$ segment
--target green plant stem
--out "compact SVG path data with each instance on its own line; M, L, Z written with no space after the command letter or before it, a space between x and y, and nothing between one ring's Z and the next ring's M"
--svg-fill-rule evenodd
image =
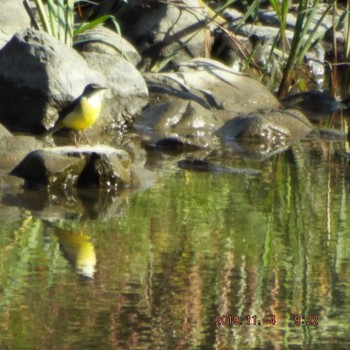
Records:
M50 26L45 9L43 4L41 0L34 0L35 2L36 8L38 9L38 13L42 24L43 29L49 34L52 35L51 27Z

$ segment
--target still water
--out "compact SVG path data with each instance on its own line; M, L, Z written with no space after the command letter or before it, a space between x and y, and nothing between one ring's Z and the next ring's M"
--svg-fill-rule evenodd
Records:
M197 172L180 169L176 166L179 156L159 156L148 161L146 167L159 176L154 185L142 191L125 192L101 205L95 201L89 206L94 215L72 215L72 208L45 204L38 193L2 193L0 211L0 349L350 349L349 321L350 317L350 205L347 199L350 188L347 143L308 139L295 144L289 150L261 161L241 157L225 148L212 160L220 165L256 169L260 171L259 175L218 172Z

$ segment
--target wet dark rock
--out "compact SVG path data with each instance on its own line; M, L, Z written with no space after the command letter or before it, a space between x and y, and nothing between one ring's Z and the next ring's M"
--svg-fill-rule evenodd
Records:
M1 0L0 23L0 48L4 46L7 42L16 32L26 28L30 27L30 19L23 5L23 0Z
M225 147L229 147L231 151L243 158L256 161L264 161L269 158L275 155L283 152L289 149L293 142L288 141L283 144L280 144L268 142L259 142L252 140L243 139L231 140L225 139Z
M42 149L34 151L28 154L23 160L11 173L11 174L25 179L28 186L41 186L45 187L50 191L70 191L77 186L83 188L90 187L103 188L107 190L128 186L131 180L130 173L130 159L127 152L110 147L101 145L93 147L61 147Z
M347 100L343 102L335 100L335 98L329 94L325 92L319 91L308 91L290 95L281 100L281 103L287 108L296 108L306 113L309 118L315 120L328 115L334 112L339 111L345 109L349 107L349 103Z
M325 77L325 65L326 67L325 59L326 53L323 44L318 43L312 47L306 54L304 58L305 70L304 72L315 82L317 86L321 87L323 85Z
M254 169L242 168L238 168L226 167L214 164L205 159L193 158L187 158L177 162L177 165L181 168L186 170L190 170L204 172L224 173L233 174L241 174L256 175L260 174L260 171Z
M162 100L155 101L148 107L144 111L141 117L135 121L135 128L142 129L155 130L162 133L177 133L180 135L192 135L198 131L209 131L214 129L219 125L217 120L214 119L211 112L192 101L184 100L177 98L168 98L165 96Z
M194 140L178 137L165 137L161 138L154 143L149 142L145 142L146 148L150 150L158 150L166 153L173 154L180 154L186 152L195 152L200 150L204 148L204 144L202 147L194 142Z
M300 112L296 110L274 110L267 109L257 111L257 112L239 116L232 119L227 122L220 128L216 132L217 135L223 138L228 139L250 140L269 143L275 145L284 146L296 139L302 138L312 131L313 127L306 117Z

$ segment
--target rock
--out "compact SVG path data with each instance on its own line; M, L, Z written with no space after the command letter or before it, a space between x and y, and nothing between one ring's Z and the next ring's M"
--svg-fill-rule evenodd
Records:
M13 136L1 123L0 125L0 141L1 139L1 138L5 137L9 137Z
M259 40L263 40L264 42L268 42L268 41L272 42L279 34L279 28L274 27L270 26L266 26L251 24L244 24L241 26L239 26L238 33L243 36L247 37L249 36L253 36L257 38ZM287 39L292 40L294 33L290 30L286 30L285 33Z
M235 35L235 41L232 40L232 38L226 30L222 30L221 28L217 28L214 32L214 44L213 42L211 57L231 67L236 72L240 72L245 69L246 65L246 59L244 55L250 55L252 48L252 43L250 39L239 35ZM239 44L236 44L238 40Z
M23 158L29 152L43 147L43 142L34 138L34 137L27 135L18 135L14 136L10 133L0 124L0 174L5 174L11 171Z
M183 136L192 136L201 131L212 132L220 127L224 122L241 113L251 113L260 108L279 108L280 104L271 92L259 82L248 75L236 72L220 63L207 59L195 59L179 65L179 72L169 73L159 73L148 76L148 84L153 99L151 105L146 109L141 117L136 121L136 125L141 128L150 129L165 133L176 133Z
M11 192L15 191L20 190L24 187L24 180L20 178L15 176L5 175L0 175L0 192L2 193L10 191Z
M0 23L0 48L2 48L15 33L23 29L30 27L30 19L23 5L22 0L1 0Z
M0 122L12 130L16 130L34 133L41 132L53 125L58 117L60 110L76 97L80 95L86 84L93 82L104 84L104 76L90 69L85 61L76 51L43 32L28 29L16 34L5 46L0 52L0 93L2 97L0 105Z
M282 99L281 102L286 108L293 108L298 109L304 112L309 118L313 120L317 120L321 118L331 114L334 112L349 108L349 101L344 99L344 102L335 100L333 96L328 93L321 91L307 91L290 95Z
M205 149L205 145L199 145L196 141L191 138L173 137L165 137L161 138L155 142L148 142L150 143L145 142L145 147L149 150L156 150L161 151L165 153L172 154L180 154L186 152L196 152ZM203 142L203 137L199 140Z
M42 149L34 151L28 154L22 161L11 173L11 174L25 179L28 186L44 186L50 191L70 191L76 187L94 187L103 188L107 190L128 186L130 182L130 159L127 152L110 147L101 145L93 147L69 147L71 146Z
M142 58L135 48L125 39L117 33L113 31L108 28L101 26L99 26L92 29L84 31L84 32L74 37L74 47L80 52L95 52L104 54L108 54L119 57L124 58L133 65L136 66L140 63Z
M328 30L333 27L334 23L337 23L337 20L339 20L339 15L337 19L332 18L332 14L328 14L324 17L318 26L319 21L323 15L326 10L326 4L319 4L316 9L316 13L309 25L308 32L310 35L315 29L319 35L323 35ZM280 26L280 21L275 11L271 10L257 10L257 15L263 24L267 25L271 25L275 26L279 28ZM288 13L286 20L286 27L294 31L297 19L293 13Z
M169 73L171 78L181 82L184 86L196 92L200 92L211 108L215 108L230 112L235 111L235 113L247 113L262 108L278 108L280 104L273 94L263 85L258 81L247 74L236 72L221 63L208 59L196 59L179 64L179 73Z
M241 139L235 140L225 140L225 144L230 147L230 151L239 154L242 158L252 159L255 161L263 161L275 155L283 152L288 150L291 146L291 142L287 142L283 145L279 144L275 144L268 142L255 142L251 140Z
M238 22L243 19L244 15L239 11L235 9L228 7L230 8L226 8L223 13L223 17L230 23L232 24L236 22Z
M309 137L322 140L330 141L343 142L348 140L348 134L345 132L339 130L331 129L317 129L319 130L314 130L309 136Z
M219 165L214 164L205 159L193 158L188 157L177 162L178 167L182 169L203 172L223 173L230 174L234 174L255 175L259 175L261 172L255 169L243 168L237 168L227 167Z
M174 62L181 62L196 57L202 56L204 51L204 30L197 30L204 26L205 17L197 11L192 10L201 8L198 0L191 0L187 1L187 6L178 6L165 3L149 3L146 8L136 0L129 0L118 13L124 31L124 35L131 40L144 58L148 58L150 64L159 61L176 53L172 60Z
M156 101L145 109L141 117L135 121L135 126L142 129L145 128L155 130L163 134L174 133L181 135L193 135L197 130L206 131L212 130L219 126L218 121L213 118L213 113L209 110L194 102L175 97L169 98L163 96L160 100Z
M315 85L322 87L324 82L326 69L325 68L327 64L325 61L326 53L323 44L318 43L312 47L306 54L304 58L305 69L305 73L309 76L309 78L317 84Z
M217 135L226 139L239 139L250 140L269 143L274 145L283 146L290 143L296 139L302 138L312 131L313 127L306 117L300 112L296 110L273 110L265 109L257 112L239 116L232 119L225 123L221 128L216 131Z
M12 170L23 158L29 152L43 147L43 141L38 140L31 136L19 135L20 136L15 136L3 138L0 139L0 173L2 172L6 173Z

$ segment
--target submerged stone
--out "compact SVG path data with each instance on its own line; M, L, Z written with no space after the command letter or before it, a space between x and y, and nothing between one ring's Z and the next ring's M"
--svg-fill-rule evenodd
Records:
M185 170L189 170L203 172L223 173L230 174L236 174L255 175L259 175L261 172L255 169L243 168L237 168L227 167L219 165L214 164L205 159L193 158L188 158L180 160L176 164L181 168Z

